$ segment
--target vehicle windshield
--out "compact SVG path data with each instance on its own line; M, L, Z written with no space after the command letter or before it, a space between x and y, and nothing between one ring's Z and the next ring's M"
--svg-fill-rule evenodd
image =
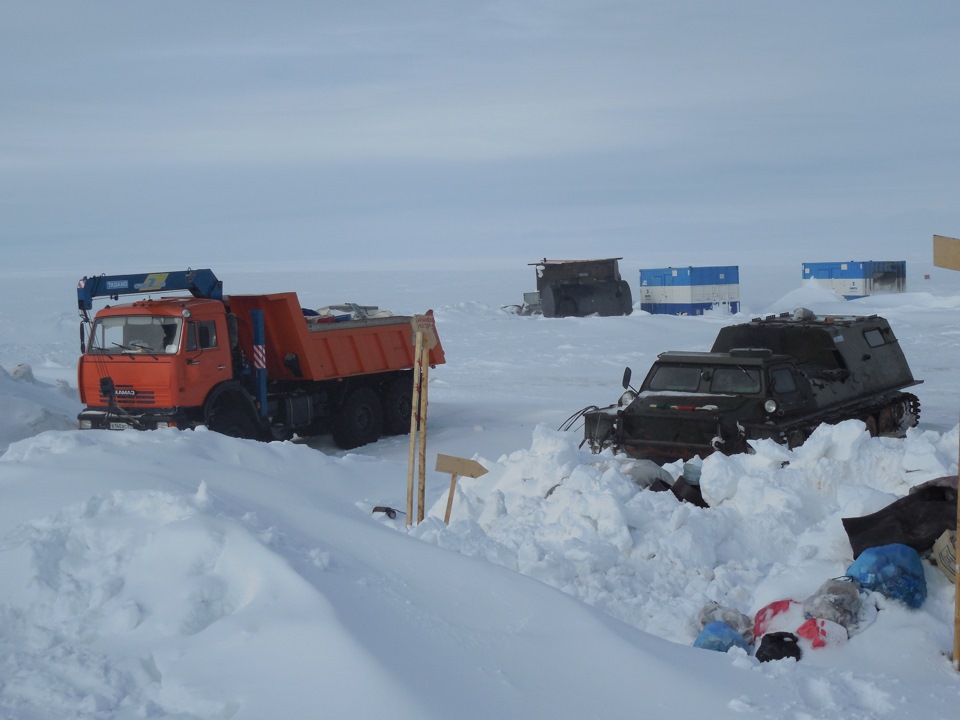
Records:
M695 392L699 389L701 371L701 367L688 366L660 365L656 369L648 384L649 390L660 391L689 392Z
M755 368L748 368L737 366L717 368L713 371L710 388L712 392L720 393L753 394L761 391L760 372Z
M698 366L661 365L656 368L646 388L652 391L668 392L734 394L754 394L761 391L761 379L759 370L753 367L731 366L712 367Z
M150 354L154 355L175 354L179 348L183 322L181 317L137 315L101 317L95 320L88 345L88 352L98 354Z

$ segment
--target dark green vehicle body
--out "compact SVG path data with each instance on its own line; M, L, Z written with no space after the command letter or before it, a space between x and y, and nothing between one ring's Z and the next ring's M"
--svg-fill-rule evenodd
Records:
M716 451L728 454L750 451L748 440L769 439L794 447L801 444L819 424L860 418L872 435L902 436L908 427L918 424L919 400L902 389L917 384L889 323L882 317L841 316L817 317L799 312L767 317L722 329L709 352L667 352L660 354L637 392L626 392L618 405L585 412L585 439L596 452L607 446L633 456L665 462L707 455ZM625 389L629 383L629 369L624 378Z

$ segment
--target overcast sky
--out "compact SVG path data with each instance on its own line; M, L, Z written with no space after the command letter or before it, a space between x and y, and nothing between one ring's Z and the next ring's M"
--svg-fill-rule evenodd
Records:
M9 268L83 264L83 274L270 261L390 264L405 258L516 258L621 256L677 266L742 260L746 252L800 261L879 259L931 260L931 235L960 236L960 4L954 0L911 2L548 0L368 2L91 2L31 0L0 5L0 230Z

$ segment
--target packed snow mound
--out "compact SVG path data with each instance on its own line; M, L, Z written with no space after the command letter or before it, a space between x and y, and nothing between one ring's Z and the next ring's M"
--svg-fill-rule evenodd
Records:
M844 298L833 291L818 284L816 280L803 280L802 286L788 293L769 306L765 313L776 314L783 312L790 312L799 307L811 308L818 314L856 314Z
M955 472L959 427L944 435L911 431L906 439L871 438L862 422L852 420L833 426L823 425L801 446L792 451L769 440L754 443L755 453L732 456L713 454L702 462L700 485L709 509L681 502L670 492L652 492L634 460L606 452L595 456L577 447L577 437L538 426L530 450L515 452L497 462L481 461L490 471L477 479L460 479L449 527L435 521L418 526L413 533L430 542L516 570L555 587L634 626L678 643L691 644L700 629L694 625L699 609L710 601L752 615L785 592L802 599L813 593L824 580L842 575L854 558L840 518L872 513L906 494L911 486ZM949 624L942 623L934 653L949 649ZM951 586L936 570L929 579L946 599ZM431 518L443 518L447 497L441 497L430 511ZM934 617L949 616L947 607L936 607ZM676 477L683 463L665 467Z
M31 367L26 364L18 364L9 371L0 366L0 396L3 400L4 411L0 419L0 453L5 452L11 443L37 434L46 430L64 430L76 427L76 419L80 406L76 391L63 382L53 385L39 381L35 378Z
M247 633L247 650L254 650L272 628L292 640L308 625L312 626L331 615L326 603L240 523L203 515L204 486L191 498L155 491L117 491L99 495L18 527L3 543L5 578L2 593L2 673L5 683L2 707L18 708L13 699L41 688L48 717L94 717L108 707L133 716L161 708L170 713L230 714L230 705L214 702L190 689L195 679L217 668L218 646L235 633ZM64 673L74 677L68 684L58 680ZM169 640L178 639L175 651ZM251 622L259 626L253 636Z
M0 479L8 501L0 509L0 679L0 716L15 718L103 718L174 717L192 720L385 716L407 719L458 717L480 720L494 716L578 718L593 714L598 696L631 713L636 692L669 694L670 679L689 668L688 649L645 634L522 575L414 540L383 526L378 516L343 499L383 477L403 479L406 465L347 456L332 459L296 443L255 443L209 432L48 432L15 444L0 460ZM589 679L591 694L525 692L525 688L547 688L567 676ZM715 693L708 687L669 702L685 716L695 716ZM718 657L702 657L711 678L728 686L739 673ZM777 709L788 699L769 682L765 689Z

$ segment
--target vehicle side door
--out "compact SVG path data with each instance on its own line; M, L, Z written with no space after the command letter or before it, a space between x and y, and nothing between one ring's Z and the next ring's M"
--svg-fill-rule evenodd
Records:
M195 316L187 319L184 329L184 386L182 390L183 401L184 406L197 407L202 405L209 391L218 384L232 377L232 368L226 322L222 314L214 316Z
M813 404L813 392L807 379L796 367L789 363L781 363L768 367L768 386L770 396L774 399L785 414L791 414L805 411L811 408Z

